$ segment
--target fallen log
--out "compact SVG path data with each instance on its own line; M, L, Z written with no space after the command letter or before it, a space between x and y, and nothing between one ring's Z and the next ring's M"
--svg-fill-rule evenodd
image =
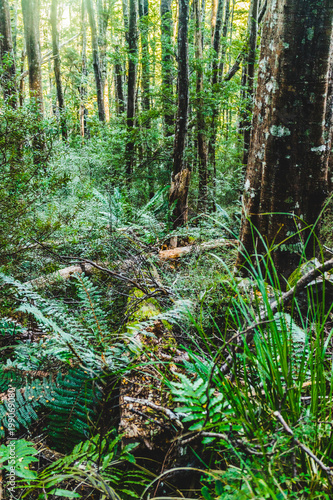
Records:
M234 239L217 239L211 241L202 243L197 245L189 245L184 247L172 248L168 250L164 250L159 252L159 258L162 260L172 259L176 259L183 256L195 251L200 251L200 252L222 247L237 247L238 241Z
M88 275L92 274L92 270L94 269L94 266L90 264L83 264L78 265L73 265L59 270L44 276L25 282L24 285L30 285L39 288L43 288L48 285L52 285L60 279L66 280L70 278L75 274L80 274L84 273Z

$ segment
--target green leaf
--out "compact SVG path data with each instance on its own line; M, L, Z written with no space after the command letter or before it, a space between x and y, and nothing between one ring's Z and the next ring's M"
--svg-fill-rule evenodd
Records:
M81 495L77 493L62 489L54 489L56 490L52 490L50 493L56 496L59 496L65 498L81 498Z
M213 497L211 495L207 486L204 486L201 490L202 496L203 496L205 500L213 500Z

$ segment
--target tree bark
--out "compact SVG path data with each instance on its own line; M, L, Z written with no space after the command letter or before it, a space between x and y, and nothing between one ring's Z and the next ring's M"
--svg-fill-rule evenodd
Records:
M190 177L190 171L186 166L184 157L188 126L189 88L188 46L188 32L189 0L179 0L178 40L178 107L173 156L173 168L169 200L171 206L175 201L176 203L173 213L173 226L176 228L187 223L188 213L188 192Z
M87 69L86 52L87 41L86 30L86 11L85 0L82 0L81 9L81 36L82 40L81 61L81 79L79 91L80 95L80 132L82 137L89 137L89 131L87 125L88 110L85 105L86 97L87 94L86 83L88 73Z
M195 37L196 78L196 110L197 132L197 137L198 159L199 163L198 168L199 175L198 198L198 212L205 212L207 208L208 184L208 154L206 132L206 125L203 94L204 90L203 79L203 68L202 35L201 16L199 0L194 0L193 4L195 21Z
M137 0L129 0L129 18L128 41L128 61L127 104L127 129L126 158L126 170L127 180L130 180L133 173L134 155L135 143L133 135L134 129L135 103L136 77L137 53L138 48L137 47Z
M103 84L102 75L99 55L98 40L96 24L94 11L92 3L92 0L86 0L86 4L91 32L92 47L93 59L93 63L95 79L97 95L98 112L99 119L103 124L105 121L104 91Z
M142 73L141 78L142 102L142 108L145 112L149 112L150 108L150 80L149 47L149 40L148 36L149 30L149 9L148 0L139 0L140 33L141 37L141 69ZM146 128L150 128L150 120L148 115L146 122Z
M256 52L258 32L258 0L252 0L249 16L248 27L248 46L245 69L244 80L244 96L246 100L245 112L245 116L242 122L242 128L244 132L244 141L243 164L247 166L250 142L251 130L251 117L253 109L254 91L255 64L256 60Z
M161 22L161 30L162 70L162 85L163 109L165 129L165 135L168 137L174 133L174 121L173 102L174 98L173 87L173 44L172 42L173 26L171 6L171 0L161 0L160 8Z
M61 74L61 66L59 48L58 20L58 0L51 0L51 14L50 18L52 31L52 48L53 56L54 70L56 85L57 97L60 119L61 132L63 140L67 140L67 130L65 114L65 107L63 91L62 87Z
M98 40L100 60L103 95L104 104L106 116L107 122L110 116L109 109L109 105L107 91L107 36L107 32L110 15L110 6L108 0L97 0L97 7L98 29L99 33Z
M22 0L22 9L24 26L24 30L29 71L29 81L30 97L35 100L36 106L41 116L43 116L44 111L41 63L40 40L39 35L39 0Z
M332 32L333 9L332 0L270 0L262 33L261 53L250 149L243 199L241 238L242 248L249 254L265 254L268 248L274 247L272 254L273 261L279 274L288 277L299 263L302 244L307 243L305 253L308 258L313 256L315 241L311 236L309 228L299 233L304 227L303 221L313 227L317 220L327 193L327 169L329 140L325 132L325 120L327 116L331 42ZM238 266L244 264L244 252L240 251L237 261Z
M115 82L116 88L117 110L117 114L120 115L124 113L125 109L125 101L123 87L123 70L122 66L120 62L116 62L115 67Z
M3 69L2 78L1 77L5 103L6 101L15 109L17 106L17 91L15 77L16 79L16 68L15 61L12 38L10 14L8 0L0 0L0 63Z

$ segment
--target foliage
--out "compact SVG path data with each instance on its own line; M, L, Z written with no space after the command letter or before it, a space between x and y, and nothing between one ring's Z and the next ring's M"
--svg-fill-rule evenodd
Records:
M48 161L52 148L52 138L47 123L40 120L32 108L23 108L14 110L9 106L3 106L0 116L0 211L1 215L0 234L0 263L7 259L10 255L26 245L34 239L42 239L50 235L64 214L58 213L56 217L47 208L47 203L54 192L68 180L66 175L61 177L49 167ZM40 210L44 206L44 213Z

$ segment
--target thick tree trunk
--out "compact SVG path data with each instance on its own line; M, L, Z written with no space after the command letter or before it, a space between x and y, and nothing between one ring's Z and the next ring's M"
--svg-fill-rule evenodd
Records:
M179 0L178 40L178 107L173 157L173 168L169 200L171 206L175 201L176 203L173 214L173 222L174 228L186 224L188 216L188 190L190 178L190 172L185 163L184 158L188 125L189 89L188 47L188 30L189 0Z
M204 94L203 77L202 29L201 22L201 16L199 0L194 0L193 4L195 21L195 46L196 68L196 110L197 132L197 142L199 166L198 170L199 172L198 207L198 212L205 212L207 208L208 184L208 154L206 134L206 126L204 105L203 92Z
M102 75L100 62L99 55L98 40L96 24L92 0L86 0L86 4L91 32L92 47L93 59L93 63L95 79L97 95L98 114L100 122L105 122L104 90L103 85Z
M173 87L173 49L172 36L173 26L171 6L171 0L161 0L160 8L161 22L161 38L162 60L162 84L163 106L165 129L165 135L170 137L174 132L174 121L173 102L174 98Z
M51 5L51 14L50 18L52 31L52 48L53 56L54 70L56 85L57 97L60 119L61 132L63 140L67 140L67 130L65 114L65 107L63 91L62 87L61 74L61 68L59 48L58 21L58 0L52 0Z
M327 149L330 143L325 133L325 120L327 116L331 42L333 13L332 0L270 0L263 29L256 101L253 120L251 141L243 201L244 208L242 218L241 243L246 252L265 254L266 248L261 239L265 241L269 248L274 247L272 255L277 271L287 277L298 264L303 243L309 239L305 252L308 257L313 256L314 242L308 229L296 234L305 227L303 221L311 226L317 222L327 190ZM241 251L237 260L238 267L245 262Z
M15 77L16 79L16 69L15 62L12 39L10 13L8 0L0 0L0 65L2 66L3 70L1 81L4 95L4 100L10 104L15 109L17 105L17 91Z
M259 0L252 0L249 16L248 27L248 49L244 74L244 96L246 100L245 113L245 117L242 123L242 128L244 132L244 141L243 164L247 166L250 142L251 130L251 117L253 108L254 92L254 83L255 71L256 53L258 30L258 6Z
M128 136L126 146L126 170L127 180L130 180L133 172L134 156L135 143L133 135L134 129L135 103L136 77L137 55L137 0L129 0L129 18L128 41L128 63L127 108L127 132Z
M24 26L24 30L28 62L29 72L29 81L30 97L35 100L38 109L41 116L43 116L44 109L43 102L42 74L41 67L41 59L39 33L39 0L22 0L22 9Z
M86 52L87 41L86 28L86 11L85 0L82 0L81 9L81 36L82 40L81 63L81 81L79 90L80 94L80 132L82 137L88 137L89 133L87 125L87 121L88 111L85 105L86 98L87 94L86 83L88 73L87 69Z

